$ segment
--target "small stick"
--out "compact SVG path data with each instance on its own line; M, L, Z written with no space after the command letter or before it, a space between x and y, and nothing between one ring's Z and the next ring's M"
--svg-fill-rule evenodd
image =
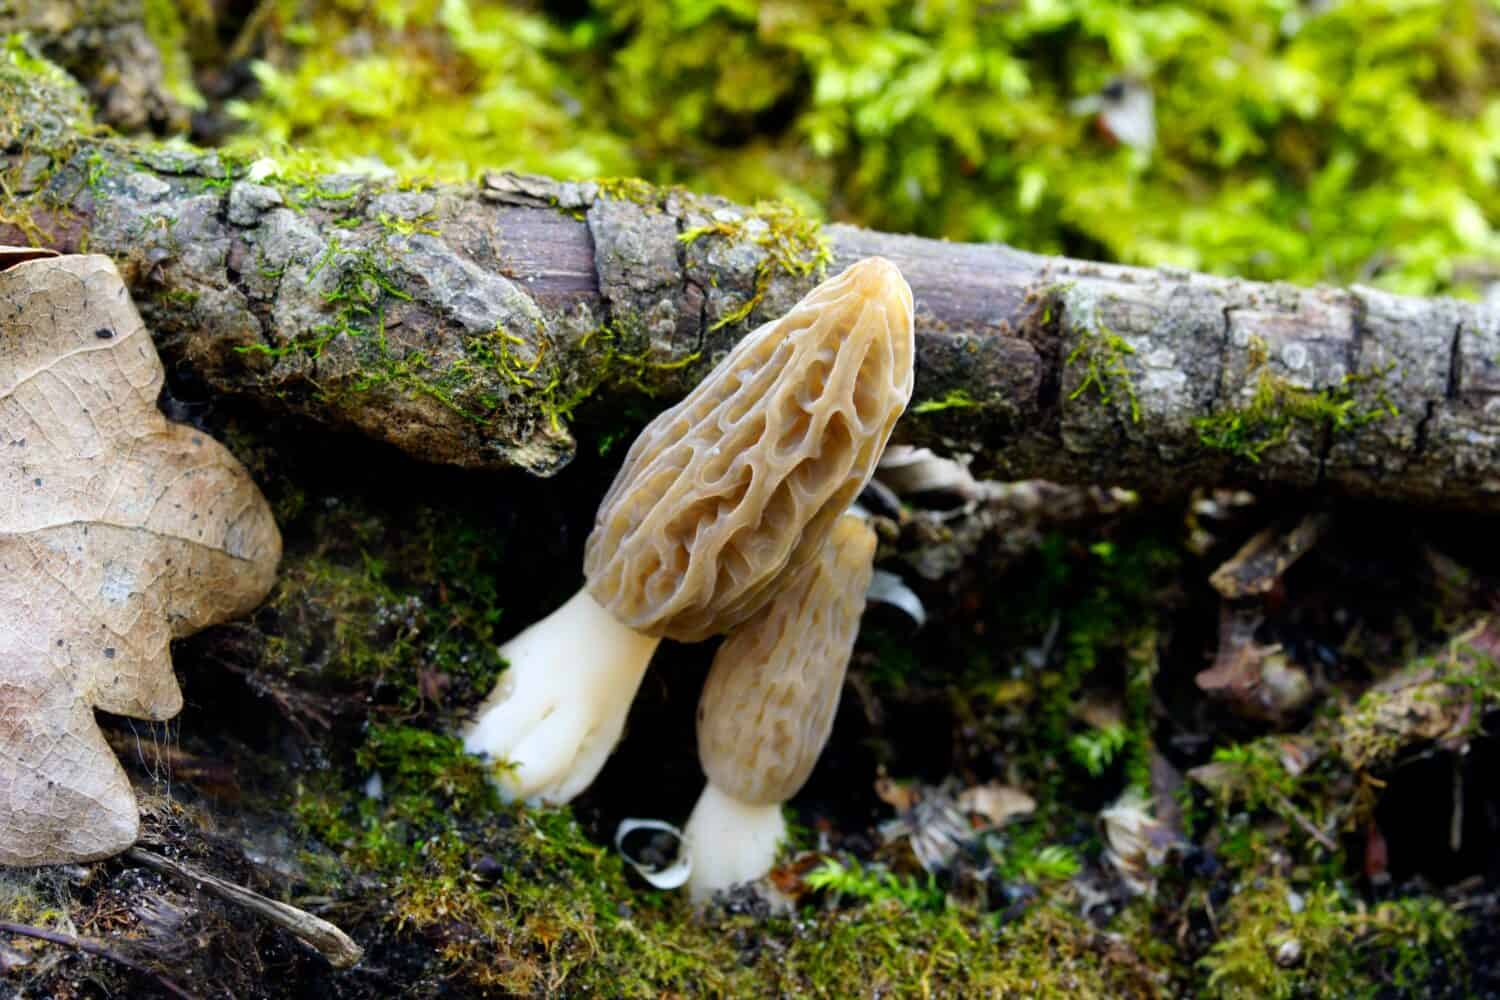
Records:
M195 996L182 988L165 976L131 959L125 957L96 942L60 932L28 925L5 922L0 922L0 933L32 938L72 948L115 963L139 974L154 979L164 989L181 1000L198 1000Z
M1297 824L1327 850L1336 853L1338 848L1328 835L1319 829L1283 795L1277 794L1276 799L1279 805L1288 810Z
M1452 775L1452 810L1450 819L1449 842L1450 851L1456 854L1462 849L1464 817L1464 757L1462 752L1453 756Z
M363 957L363 949L334 924L290 905L273 900L246 888L137 847L132 847L125 854L129 859L157 872L207 890L225 900L242 906L261 917L285 929L319 952L335 969L348 969Z

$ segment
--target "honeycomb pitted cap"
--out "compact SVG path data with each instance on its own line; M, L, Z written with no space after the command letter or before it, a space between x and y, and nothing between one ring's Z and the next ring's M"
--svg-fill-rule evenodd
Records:
M821 549L833 525L865 485L912 393L914 360L913 303L909 286L891 261L868 257L816 287L785 315L754 330L682 401L658 417L637 438L599 509L586 549L585 568L590 595L623 623L642 633L695 642L731 629L767 603L786 575L803 567Z
M715 655L699 704L697 727L700 761L712 785L739 801L763 806L788 800L804 785L828 739L871 578L876 534L859 516L847 514L839 518L819 555L795 574L767 605L731 633Z

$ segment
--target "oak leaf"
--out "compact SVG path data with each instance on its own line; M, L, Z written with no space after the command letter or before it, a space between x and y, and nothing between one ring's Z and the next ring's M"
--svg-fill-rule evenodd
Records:
M174 716L183 703L168 651L170 640L246 613L260 603L272 584L282 544L268 505L243 468L225 448L194 428L169 423L157 408L164 370L114 264L103 256L38 257L0 247L0 865L34 865L105 857L134 843L139 818L131 785L95 722L94 709L156 721Z

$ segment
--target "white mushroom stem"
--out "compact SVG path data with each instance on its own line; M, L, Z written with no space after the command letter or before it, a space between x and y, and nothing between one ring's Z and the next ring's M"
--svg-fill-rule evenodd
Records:
M501 649L512 665L465 735L466 748L510 766L495 778L507 796L565 802L587 787L614 746L657 639L639 633L697 642L745 623L770 601L800 567L817 561L840 513L859 494L912 392L914 345L911 290L892 263L873 257L822 283L786 315L749 334L681 403L659 415L635 442L598 512L584 554L588 590ZM785 799L801 784L827 734L831 701L796 726L810 756L785 753L794 768L766 779L789 785L785 793L759 797L719 780L745 799ZM841 659L819 684L837 694L844 666ZM856 583L861 607L868 580L868 566ZM838 634L852 642L853 625Z
M494 779L505 799L565 803L585 789L599 772L621 736L628 711L660 638L642 634L622 624L582 589L568 602L503 645L499 653L510 664L464 734L465 749L497 762Z
M686 886L694 904L706 902L714 893L737 884L761 878L772 868L777 852L788 834L781 803L755 804L741 802L708 782L696 805L684 830L685 848L691 856L691 873Z

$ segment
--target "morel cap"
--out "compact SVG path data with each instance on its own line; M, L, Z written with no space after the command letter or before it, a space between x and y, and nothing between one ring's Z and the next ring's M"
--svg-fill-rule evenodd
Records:
M822 547L834 523L864 487L913 389L913 295L897 268L884 258L867 258L816 287L784 316L752 331L684 400L655 419L638 437L600 508L586 548L585 571L591 596L637 632L696 642L727 630L748 618L770 599L784 577L806 565Z
M818 556L795 574L767 605L731 633L715 655L699 704L697 725L700 761L711 784L739 801L759 805L789 800L806 781L828 739L871 578L876 544L875 532L857 515L847 514L839 518Z

